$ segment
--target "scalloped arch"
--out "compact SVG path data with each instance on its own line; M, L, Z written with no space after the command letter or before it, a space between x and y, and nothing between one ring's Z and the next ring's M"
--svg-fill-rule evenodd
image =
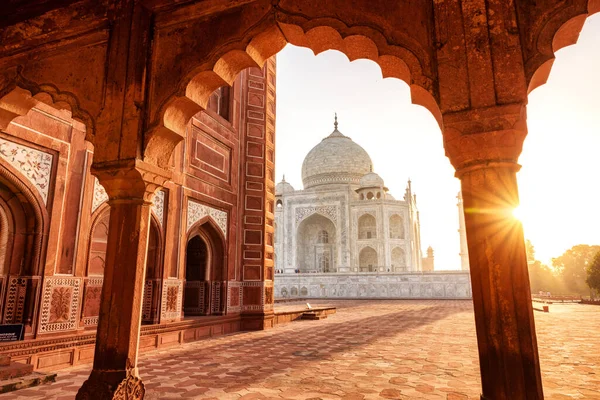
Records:
M403 80L410 86L412 102L429 110L442 128L441 112L433 93L433 79L424 75L418 57L404 47L389 45L382 34L370 28L364 27L354 27L349 35L343 36L340 30L325 24L326 20L321 21L315 20L316 25L305 32L300 26L279 22L254 35L244 49L225 50L212 66L200 66L193 70L181 81L181 95L172 97L161 109L161 120L157 127L151 130L147 137L144 154L145 160L159 166L167 166L172 152L179 141L183 140L189 122L193 116L206 108L211 94L221 86L231 85L242 70L251 67L261 68L268 59L280 51L288 43L311 49L316 54L329 50L337 50L343 53L352 61L359 59L370 59L379 65L383 78L391 77Z
M6 94L0 98L0 129L6 129L13 119L26 114L39 103L44 103L56 109L65 109L71 112L72 118L81 121L86 127L86 140L93 143L95 127L94 120L90 114L80 108L78 100L72 93L60 91L55 85L49 84L38 85L23 79L19 79L12 86L2 91Z
M540 86L546 83L555 60L555 53L562 48L576 44L578 40L581 31L587 18L592 15L600 12L600 0L588 0L587 13L581 13L572 17L560 25L552 32L551 28L546 28L553 25L552 21L561 17L561 14L557 15L551 20L549 20L541 30L540 35L540 41L537 47L542 48L552 48L552 55L546 59L539 62L530 79L528 87L528 94Z

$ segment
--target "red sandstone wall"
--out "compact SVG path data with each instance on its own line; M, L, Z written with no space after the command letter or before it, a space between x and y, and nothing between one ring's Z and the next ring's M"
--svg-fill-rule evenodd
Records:
M222 282L212 287L222 302L213 313L227 315L216 331L205 327L174 333L175 342L238 329L256 329L272 325L268 315L272 314L275 88L275 60L270 60L262 70L256 68L244 71L236 80L229 93L229 116L219 111L217 98L211 100L206 111L194 117L185 140L173 155L173 180L155 196L152 218L155 236L151 252L156 271L147 271L142 313L144 321L165 323L181 320L184 295L186 244L198 226L210 219L213 231L223 238L225 267ZM47 204L43 204L37 188L27 178L27 172L11 166L5 159L0 159L0 166L10 170L29 192L36 193L41 223L40 245L28 271L20 269L21 262L8 260L1 276L0 304L4 322L23 322L27 324L27 337L53 342L55 335L72 335L71 345L55 354L59 347L51 347L41 352L33 350L35 340L17 352L14 345L0 345L0 352L12 353L17 359L33 363L36 369L54 369L87 361L94 355L89 336L97 324L109 209L106 193L90 173L94 150L85 140L84 126L70 118L70 114L41 104L26 115L15 120L0 137L10 143L52 155L46 186ZM9 201L16 189L10 188L0 192L0 211L5 197ZM9 238L25 249L27 239L18 235ZM149 343L142 340L140 346L159 346L154 338ZM34 211L28 213L31 226L35 225ZM4 177L3 169L0 173L0 183L9 182ZM0 251L0 265L7 255ZM245 316L240 326L239 314Z

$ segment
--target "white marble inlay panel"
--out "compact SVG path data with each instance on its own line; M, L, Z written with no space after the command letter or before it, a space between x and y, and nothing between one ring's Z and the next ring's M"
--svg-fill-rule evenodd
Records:
M323 215L329 218L334 224L337 223L337 206L310 206L308 207L299 207L295 209L295 219L296 223L300 222L313 214L318 213Z
M95 181L94 182L94 190L92 208L92 213L103 203L108 200L108 195L105 190L103 186L99 182L98 178L94 177Z
M161 226L164 224L164 208L165 196L165 192L161 190L160 190L156 192L156 193L153 200L153 204L152 209L153 211L157 217Z
M216 209L206 205L201 204L197 202L189 200L188 202L187 217L187 231L197 222L206 216L211 217L223 233L226 238L227 236L227 213L221 210Z
M44 152L11 142L4 139L0 139L0 156L23 174L37 189L45 204L47 204L52 169L53 155L45 152Z

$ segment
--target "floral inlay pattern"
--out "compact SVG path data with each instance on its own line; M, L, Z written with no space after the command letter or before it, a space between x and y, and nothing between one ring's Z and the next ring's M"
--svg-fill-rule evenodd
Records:
M190 200L188 201L187 220L187 231L197 222L206 216L211 217L223 233L226 238L227 236L227 212L219 210Z
M295 219L296 223L297 223L312 215L313 214L318 213L323 215L329 218L334 224L337 223L337 206L310 206L308 207L300 207L295 209Z
M47 277L44 284L40 318L39 333L46 333L76 329L79 315L80 290L82 279L73 277Z
M69 317L72 287L58 287L54 289L52 294L52 298L50 306L50 317L49 322L54 323L68 321Z
M169 312L176 312L177 310L178 291L179 287L177 286L169 286L167 292L167 298L166 311Z
M23 174L27 179L37 189L45 204L47 204L51 175L52 171L53 155L48 153L37 150L2 139L0 139L0 156Z
M94 182L94 190L92 208L92 213L103 203L108 200L108 195L106 191L99 181L98 178L94 177L95 181Z
M154 196L152 210L155 214L158 219L158 220L161 225L162 226L164 222L164 214L165 192L161 190L158 190Z

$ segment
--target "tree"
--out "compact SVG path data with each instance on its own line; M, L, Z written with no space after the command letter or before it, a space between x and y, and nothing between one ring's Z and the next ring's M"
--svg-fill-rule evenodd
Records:
M552 259L552 263L564 285L567 292L571 294L576 294L583 295L589 293L589 289L586 283L586 279L588 275L588 267L592 262L597 253L600 252L600 246L580 245L575 245L559 257Z
M600 292L600 252L597 252L592 262L588 265L586 283L593 291Z
M560 292L561 290L559 283L551 268L544 264L540 261L535 259L535 249L530 240L526 240L525 244L527 257L529 275L531 292L535 294L540 292Z

